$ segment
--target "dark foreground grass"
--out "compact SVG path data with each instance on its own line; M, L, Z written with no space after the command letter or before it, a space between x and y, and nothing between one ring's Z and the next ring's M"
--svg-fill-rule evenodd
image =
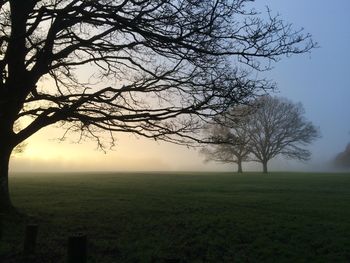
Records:
M350 174L309 174L295 173L249 174L159 173L138 173L126 174L93 173L89 174L19 174L11 177L11 193L16 207L29 216L24 217L5 215L3 239L0 244L0 262L66 262L66 247L68 235L79 232L86 233L88 237L88 262L171 262L170 259L177 259L181 262L350 262ZM40 224L36 257L24 260L21 254L25 222L35 221Z

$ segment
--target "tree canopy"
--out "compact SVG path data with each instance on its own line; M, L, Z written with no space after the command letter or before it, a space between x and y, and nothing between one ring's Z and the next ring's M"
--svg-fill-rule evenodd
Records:
M11 122L29 116L35 119L14 136L13 144L17 144L45 126L61 121L68 123L68 129L81 131L83 135L94 135L96 130L132 132L140 135L171 140L168 135L183 134L196 126L191 118L185 120L182 115L210 115L221 109L226 102L240 102L261 86L244 72L229 64L227 56L235 56L239 61L257 69L264 69L265 64L257 57L275 61L280 55L305 52L313 46L309 35L303 35L292 30L289 24L285 24L275 16L266 21L259 18L254 12L244 10L247 1L97 1L58 0L45 1L1 1L1 58L0 69L2 73L1 92L1 116L5 115ZM95 65L89 83L83 82L77 71L83 65ZM54 79L54 85L49 88L39 82L46 78Z

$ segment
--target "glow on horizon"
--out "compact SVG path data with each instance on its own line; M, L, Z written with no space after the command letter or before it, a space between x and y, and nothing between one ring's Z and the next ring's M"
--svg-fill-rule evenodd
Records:
M91 170L100 171L151 171L204 170L211 169L210 166L201 167L203 164L202 159L194 149L190 150L186 147L174 145L137 137L127 134L116 134L117 144L112 150L109 150L105 153L96 149L96 143L92 141L83 142L78 144L68 138L65 142L60 142L57 140L64 131L50 127L41 131L29 139L23 153L13 154L11 162L11 171L15 172L38 171L87 171ZM214 170L221 169L224 167L215 167Z

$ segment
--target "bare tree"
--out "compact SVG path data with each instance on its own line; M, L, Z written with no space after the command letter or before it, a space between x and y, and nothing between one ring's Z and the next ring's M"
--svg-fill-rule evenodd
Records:
M339 153L335 158L333 162L336 168L345 169L349 169L350 167L350 142L346 147L344 151Z
M215 119L216 122L207 126L204 130L205 136L204 136L206 144L199 152L205 156L205 162L212 161L222 163L237 163L237 172L242 174L242 162L247 161L250 153L249 146L249 138L245 123L246 114L248 114L247 110L241 111L249 108L246 106L240 106L229 110L226 114ZM237 112L239 108L240 113Z
M255 159L263 164L263 172L267 174L267 167L268 161L280 154L281 155L288 158L302 160L308 160L311 155L310 151L304 148L314 140L319 137L319 131L313 124L304 118L304 109L300 103L296 104L284 98L273 97L269 96L263 96L255 102L256 111L247 117L246 128L249 135L249 148Z
M68 132L79 132L81 138L88 137L95 139L100 147L105 147L102 138L105 131L111 135L109 143L113 145L113 132L127 132L151 138L178 143L185 143L192 139L191 133L197 129L202 119L212 117L224 110L226 105L240 102L257 91L248 89L257 80L249 76L248 71L269 69L270 62L278 60L280 56L306 52L315 46L309 34L304 34L268 11L268 19L262 19L259 14L246 7L251 0L97 0L0 0L0 210L12 208L8 188L8 166L11 153L16 146L41 129L53 124L59 124ZM18 131L14 131L14 123L23 120L28 124ZM89 77L83 77L85 72L90 72Z

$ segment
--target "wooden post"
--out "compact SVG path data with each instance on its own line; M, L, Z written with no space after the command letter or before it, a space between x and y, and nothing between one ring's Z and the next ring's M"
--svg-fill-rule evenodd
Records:
M25 231L24 248L24 254L26 255L30 255L35 253L36 244L38 229L38 225L36 224L28 224L26 227Z
M3 223L4 225L3 221L4 223L3 214L0 213L0 240L2 240L3 232Z
M77 234L68 238L68 263L86 263L87 261L87 239L86 235L81 234Z

